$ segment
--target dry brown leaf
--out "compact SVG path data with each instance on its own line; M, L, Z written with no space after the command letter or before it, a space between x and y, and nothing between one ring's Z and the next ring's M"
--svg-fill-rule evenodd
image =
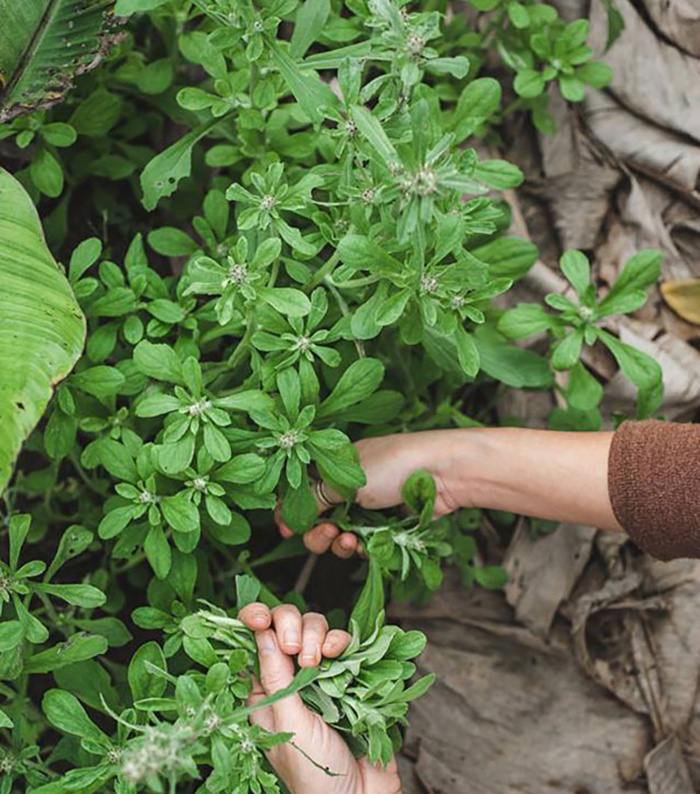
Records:
M566 633L555 632L548 646L521 629L519 635L506 632L507 624L495 622L488 626L466 625L478 600L478 614L500 615L506 606L501 593L467 593L452 576L448 578L440 599L451 604L450 611L461 617L459 622L424 617L424 610L404 608L406 626L426 631L430 642L420 661L421 671L438 673L438 680L428 694L413 706L407 738L409 744L420 743L416 772L429 791L460 794L542 794L546 792L594 792L598 794L641 794L647 790L640 779L649 742L645 719L631 712L586 678L574 660Z
M669 736L652 750L646 757L644 763L649 785L649 794L695 794L685 761L683 758L678 740L675 736Z
M582 571L589 559L596 530L589 527L564 524L551 534L535 537L527 527L521 524L512 539L503 564L509 575L509 580L505 591L507 600L516 611L516 618L538 636L547 636L560 604L569 597Z
M604 57L613 70L613 81L608 90L623 105L639 115L662 127L666 127L700 142L700 60L687 55L657 36L636 10L630 0L616 0L615 4L623 15L626 26L624 32ZM592 2L590 15L592 46L602 55L607 39L607 16L601 2Z
M700 279L666 281L661 284L661 293L668 305L681 317L686 321L700 326Z
M700 146L690 142L686 136L670 131L632 113L610 96L600 91L590 90L583 106L584 118L594 136L627 165L692 197L699 197L700 165Z
M696 56L700 56L700 4L695 0L643 0L646 9L650 17L662 32L666 36L680 48Z
M555 118L557 129L553 135L540 135L539 140L542 157L542 168L545 178L539 186L530 179L529 185L533 193L546 199L553 215L557 231L563 248L592 249L597 243L602 223L609 211L611 194L622 178L620 171L610 162L610 158L585 135L580 126L577 115L561 96L557 86L553 85L549 92L549 109Z

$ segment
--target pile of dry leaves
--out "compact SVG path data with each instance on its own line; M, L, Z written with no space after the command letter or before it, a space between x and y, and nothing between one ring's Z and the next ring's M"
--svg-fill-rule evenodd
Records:
M620 539L586 527L563 527L553 534L536 537L521 524L501 553L511 578L505 594L466 591L450 579L428 608L395 608L393 616L427 633L431 642L422 660L423 669L438 673L438 684L414 709L403 764L406 791L436 794L615 794L619 793L688 794L700 790L700 562L657 563ZM522 166L529 178L518 194L508 197L514 205L514 232L531 236L543 252L515 300L567 288L555 268L562 249L579 248L591 253L600 284L611 283L625 259L643 247L665 251L663 281L656 295L634 319L625 319L612 328L619 336L651 353L664 368L665 400L661 414L678 422L695 419L700 401L700 0L615 0L625 20L626 30L605 57L616 77L606 92L591 91L583 105L573 109L554 93L550 99L559 130L551 137L539 136L524 118L513 119L505 137L513 143L504 153ZM608 421L615 411L633 412L633 394L609 356L595 349L585 363L608 385L603 409ZM515 391L501 401L502 415L519 417L530 426L543 426L555 396ZM595 46L602 55L607 37L607 19L600 0L552 0L565 17L589 16Z

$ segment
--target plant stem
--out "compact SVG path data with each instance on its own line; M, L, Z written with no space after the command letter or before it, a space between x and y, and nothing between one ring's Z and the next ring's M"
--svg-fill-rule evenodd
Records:
M325 281L327 277L331 275L333 270L338 263L340 258L339 251L336 249L332 255L316 273L309 284L307 289L311 290L317 286L322 282Z

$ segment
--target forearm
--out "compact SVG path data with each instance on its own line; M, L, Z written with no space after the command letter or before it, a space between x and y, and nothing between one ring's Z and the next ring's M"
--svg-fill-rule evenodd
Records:
M613 512L608 489L608 458L613 432L572 433L514 428L485 428L447 431L436 445L437 439L431 439L432 455L438 456L434 469L458 505L497 509L540 518L583 524L618 531L622 529Z

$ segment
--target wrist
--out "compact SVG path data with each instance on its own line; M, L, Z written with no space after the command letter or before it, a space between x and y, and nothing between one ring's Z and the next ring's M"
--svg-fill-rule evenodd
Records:
M497 472L501 471L505 463L503 452L508 449L507 434L515 431L506 431L506 435L501 428L468 428L443 431L440 438L432 445L430 470L434 472L445 501L451 510L476 507L489 507L496 497L494 493L494 488L503 487L502 476L497 476Z

